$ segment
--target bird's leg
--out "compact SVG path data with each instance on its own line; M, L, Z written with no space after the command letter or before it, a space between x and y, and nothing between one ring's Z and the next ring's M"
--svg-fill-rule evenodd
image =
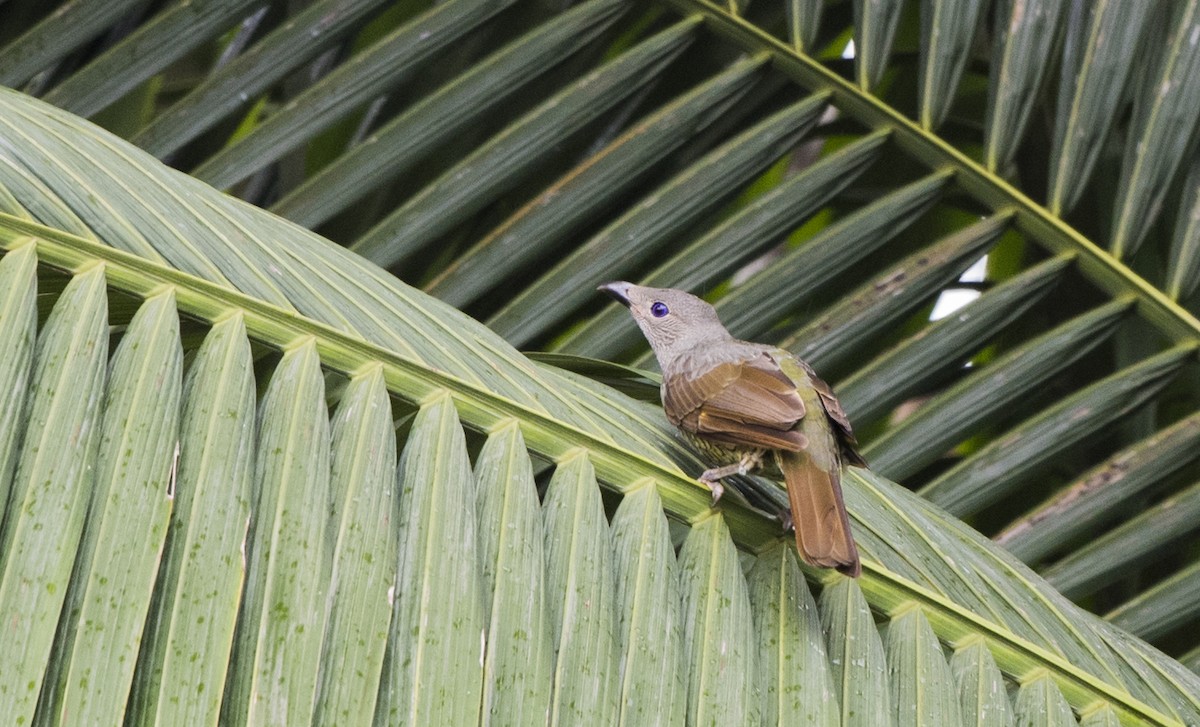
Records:
M726 477L747 474L760 466L764 454L763 450L758 449L744 452L737 463L715 468L711 468L700 474L699 481L712 492L712 504L715 506L723 494L724 488L720 481Z

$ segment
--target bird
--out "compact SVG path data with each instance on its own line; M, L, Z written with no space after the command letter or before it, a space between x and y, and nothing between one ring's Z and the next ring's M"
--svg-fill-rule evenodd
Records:
M784 479L789 499L791 521L800 557L812 566L835 569L853 578L861 575L861 562L843 499L841 481L843 465L865 466L848 419L832 389L803 361L781 347L738 340L723 326L713 305L683 290L639 286L625 281L613 281L598 287L628 309L654 351L662 373L661 396L665 415L715 466L703 472L698 480L712 492L714 507L723 493L722 478L758 471Z

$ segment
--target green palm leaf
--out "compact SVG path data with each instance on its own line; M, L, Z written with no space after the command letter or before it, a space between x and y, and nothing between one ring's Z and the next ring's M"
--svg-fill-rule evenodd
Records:
M563 354L648 363L644 345L619 308L595 308L594 284L616 276L707 293L736 334L783 343L811 358L840 391L876 471L951 506L1084 604L1195 663L1196 519L1183 517L1195 485L1197 215L1195 38L1200 3L924 2L625 3L597 0L560 13L535 2L316 2L298 12L237 2L138 4L9 0L0 39L0 81L100 121L173 164L374 256L398 275L492 325L490 331L310 234L222 197L77 121L13 94L1 96L0 207L4 232L0 330L14 355L0 363L0 499L1 601L24 619L8 684L34 684L10 702L19 714L130 715L130 721L249 721L285 694L295 719L341 723L475 709L412 684L439 683L499 722L590 705L628 724L734 712L787 723L799 711L821 721L882 708L876 723L975 715L1109 722L1194 720L1195 686L1181 666L1085 616L954 520L881 479L853 476L848 496L869 568L861 587L809 572L817 611L783 605L806 590L767 518L783 501L775 485L748 479L715 519L685 475L699 466L650 406L514 354L509 344L559 351L545 360L617 382L644 397L653 376ZM396 582L441 604L473 591L480 605L436 614L482 637L439 626L423 652L397 625L434 614L397 595ZM728 684L712 679L714 641L746 626L756 649ZM929 303L954 288L983 288L973 304L931 324ZM187 385L143 399L141 381L171 382L182 351ZM834 711L789 700L794 688L838 695ZM663 514L693 527L680 565L663 549L686 538ZM560 613L555 605L596 601L605 613ZM111 513L129 508L148 528L134 533ZM544 612L495 576L502 571L527 587ZM986 253L986 282L958 278ZM110 615L98 603L116 593L129 608ZM863 673L837 670L852 645ZM187 553L208 542L214 561L196 564ZM487 476L508 494L496 500L479 483ZM359 665L343 679L318 664ZM578 551L614 547L609 563ZM986 699L1004 682L1013 700ZM138 455L115 463L120 441ZM76 626L112 622L103 635ZM483 661L463 656L483 640ZM293 503L329 503L299 514Z
M223 614L240 599L238 626L218 654L230 654L226 687L208 695L204 720L243 721L285 702L290 720L332 709L355 684L320 683L315 654L332 657L334 624L372 592L373 622L392 612L387 652L380 662L377 642L362 642L354 663L375 664L379 715L386 721L475 720L487 676L485 602L500 584L481 569L479 516L498 510L479 507L462 427L510 443L515 423L536 460L557 463L544 508L546 623L556 645L552 692L535 698L567 722L566 708L622 711L618 647L634 649L621 627L637 612L631 609L660 588L637 567L616 569L595 478L616 492L643 491L653 483L668 514L694 525L680 554L683 647L658 651L659 672L689 674L684 705L700 722L717 710L736 722L761 713L776 692L761 690L754 624L781 612L783 594L799 586L794 570L777 566L781 535L767 519L733 503L717 515L666 455L685 457L656 410L586 381L530 364L492 334L447 306L392 281L334 245L178 175L57 111L5 92L6 118L40 118L23 132L32 145L6 158L4 185L31 206L69 205L53 188L31 184L34 155L42 174L89 148L99 168L145 187L187 191L160 197L156 224L135 229L111 212L126 193L96 186L79 214L94 225L104 218L113 248L28 221L24 203L3 216L4 268L15 265L31 274L29 250L47 267L77 272L55 306L40 343L96 340L69 334L77 317L95 330L108 288L146 299L117 347L150 361L177 346L173 338L136 340L137 332L174 297L179 313L211 325L210 343L244 325L248 338L283 353L258 362L259 373L271 378L260 404L243 593L229 592L211 608ZM901 715L915 685L947 710L958 699L954 680L922 681L932 635L953 647L983 641L1008 678L1079 710L1100 700L1124 718L1170 724L1188 721L1200 710L1181 671L1146 648L1126 650L1118 632L1081 614L1021 566L947 515L882 479L857 471L848 480L848 498L868 563L862 584L825 574L821 614L832 613L838 593L862 603L848 622L822 616L830 645L877 640L866 605L889 621L888 647L867 659L876 669ZM348 556L339 513L351 506L348 487L369 487L360 477L331 479L355 459L370 456L389 424L357 394L381 374L400 411L416 409L398 467L399 549L390 602L376 587L333 586L332 566ZM51 574L19 668L28 670L33 689L5 696L9 713L32 715L45 679L94 665L81 653L58 648L57 621L74 622L63 595L87 580L61 569ZM120 250L154 238L164 259L186 250L213 277L267 273L291 310ZM131 528L105 527L119 514L87 507L87 496L104 490L73 485L81 480L50 476L54 489L73 499L75 530L99 552ZM26 507L8 512L4 583L15 589L41 535ZM129 681L114 679L78 707L103 723L120 717ZM34 433L67 437L78 427L32 416L17 469L17 493L30 492L25 470ZM730 535L775 575L756 577L753 599ZM102 345L71 361L78 382L106 369ZM209 393L196 374L185 402L145 405L146 412L191 410ZM148 656L133 679L150 691L168 688ZM174 613L148 621L147 644L171 638ZM672 689L648 694L659 706L636 711L664 715L680 699ZM341 381L337 398L335 437L328 437L327 381ZM148 442L134 453L167 468L173 452ZM31 414L69 386L30 388ZM204 547L205 570L229 568L228 557ZM101 398L70 396L72 418L101 415L79 404ZM126 614L139 624L151 609L149 593ZM33 365L38 380L61 365L42 355ZM640 497L640 511L663 523L656 499ZM109 419L114 403L103 405L104 420L120 430L135 425L130 418ZM181 459L197 455L190 439L180 439ZM214 232L185 238L178 232L200 225ZM77 171L61 189L75 193L83 177ZM5 613L24 612L7 592ZM662 543L661 525L642 536ZM237 355L220 359L244 372ZM242 233L236 240L218 233L235 227ZM879 700L878 689L866 688L863 699ZM514 483L531 495L531 478ZM739 648L735 662L722 643ZM140 643L137 628L124 643ZM170 706L158 695L159 715Z

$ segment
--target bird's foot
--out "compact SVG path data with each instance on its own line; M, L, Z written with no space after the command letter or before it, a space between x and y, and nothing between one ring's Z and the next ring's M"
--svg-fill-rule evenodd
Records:
M701 474L699 478L699 482L710 490L712 498L711 506L715 506L723 495L724 489L721 479L736 473L736 465L710 469Z
M780 521L784 534L794 529L794 523L791 511L790 509L783 509L778 512L777 516Z
M715 506L723 495L724 487L720 481L726 477L747 474L760 466L764 455L763 450L752 450L742 455L737 463L715 468L711 468L702 473L699 478L700 482L712 492L712 505Z

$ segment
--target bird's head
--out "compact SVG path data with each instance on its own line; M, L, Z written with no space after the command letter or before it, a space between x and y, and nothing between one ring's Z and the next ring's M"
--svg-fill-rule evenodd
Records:
M662 363L664 358L701 344L729 339L730 335L721 323L713 306L698 297L677 289L643 287L620 280L599 286L599 290L609 295L627 307Z

